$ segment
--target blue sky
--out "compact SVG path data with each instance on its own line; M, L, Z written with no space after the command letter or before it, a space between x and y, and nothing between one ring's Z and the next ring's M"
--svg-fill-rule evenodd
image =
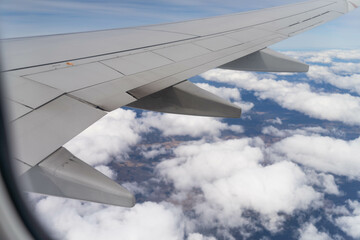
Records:
M222 1L214 0L207 1L203 0L179 0L129 1L116 1L112 0L98 1L91 0L61 1L39 0L3 0L0 6L1 12L1 32L2 38L52 34L84 31L126 27L185 20L264 8L298 2L298 0L278 0L272 1L258 0L246 1L226 0ZM296 49L323 49L336 48L351 49L360 47L360 31L356 31L360 28L360 11L354 11L347 15L324 25L318 28L277 44L274 48L283 50Z

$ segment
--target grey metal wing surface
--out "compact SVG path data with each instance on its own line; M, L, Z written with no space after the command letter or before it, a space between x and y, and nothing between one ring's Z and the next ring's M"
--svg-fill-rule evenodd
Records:
M261 10L189 21L130 28L1 40L2 57L6 60L2 70L7 87L8 103L10 111L11 128L13 132L14 160L18 166L20 178L25 182L25 190L46 194L129 207L136 203L132 194L122 187L86 164L62 147L67 142L109 112L123 106L127 106L155 111L217 117L240 117L241 111L239 107L220 98L192 84L187 79L214 68L220 68L236 70L281 72L306 72L309 66L267 48L268 46L332 20L346 13L360 5L360 0L317 0Z

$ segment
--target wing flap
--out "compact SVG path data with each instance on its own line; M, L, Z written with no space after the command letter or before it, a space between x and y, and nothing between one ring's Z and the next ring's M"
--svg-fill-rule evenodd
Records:
M223 65L218 68L233 70L250 71L267 72L308 72L309 66L297 60L267 48L256 52Z
M235 118L239 118L241 114L241 108L215 95L200 88L188 81L185 81L178 84L160 91L147 96L127 105L127 106L137 108L161 112L182 114L204 116Z
M78 60L112 54L122 54L123 51L136 50L142 48L156 46L193 38L193 36L177 33L154 31L138 29L129 29L117 29L67 34L63 34L2 40L2 56L7 60L2 68L4 70L12 70L40 66L44 64L57 64L63 62Z
M7 100L8 110L9 112L8 117L10 121L16 120L16 119L21 117L27 114L32 111L32 109L23 105L18 103L11 100Z
M102 111L97 109L89 105L76 100L68 96L64 95L33 111L28 113L12 122L11 126L13 130L13 146L16 148L14 152L14 157L27 164L33 166L51 154L68 141L106 114Z
M167 58L158 55L158 54L150 52L142 52L144 53L139 53L127 56L116 58L106 60L101 62L104 64L124 74L125 75L129 75L145 71L165 65L173 63L172 61Z
M108 81L119 78L120 78L124 75L110 68L105 66L100 63L96 62L92 63L67 67L30 75L25 76L25 77L34 81L60 90L64 92L69 92L73 91Z
M8 85L7 86L7 91L6 93L8 98L18 103L33 109L37 108L54 99L58 97L63 94L63 92L48 86L35 82L31 80L9 74L5 74L3 78L4 84Z
M74 156L64 148L61 148L51 155L35 167L33 167L21 176L20 179L23 183L23 190L42 194L83 200L126 207L133 207L135 204L135 198L129 191L106 176L93 168Z

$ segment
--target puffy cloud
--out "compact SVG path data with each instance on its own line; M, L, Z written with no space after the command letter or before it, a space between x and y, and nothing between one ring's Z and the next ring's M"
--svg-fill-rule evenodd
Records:
M360 173L360 163L359 159L360 153L360 138L349 141L322 136L308 136L296 135L284 139L273 145L272 150L278 154L282 155L286 158L315 169L319 171L328 172L339 175L347 176L351 178L359 179Z
M148 202L137 204L133 209L126 209L57 198L41 197L31 199L36 211L57 238L72 239L167 239L212 240L219 236L226 239L236 239L230 234L237 230L244 238L265 228L273 232L281 230L284 222L291 215L322 206L325 194L341 195L341 189L337 186L335 177L327 172L357 178L360 172L356 159L359 155L360 139L349 141L319 136L332 134L331 130L318 127L306 127L295 129L281 129L282 121L279 117L268 122L279 125L263 127L262 133L284 138L279 142L269 146L258 137L229 140L218 139L224 131L244 132L242 126L227 124L216 118L196 117L145 112L138 118L134 111L120 109L103 118L99 124L88 129L81 135L66 145L82 159L87 160L100 171L112 178L116 177L115 171L105 165L114 158L121 159L141 140L141 134L147 132L160 137L175 136L188 136L202 139L171 147L159 144L136 147L137 154L142 155L144 160L166 156L157 166L150 182L129 182L122 184L136 194L148 195L159 187L158 183L168 186L165 191L174 188L172 193L167 192L156 200L160 201L165 200L172 203L159 202ZM299 111L316 118L341 121L351 124L360 124L359 98L344 94L333 94L316 91L308 85L274 80L278 75L228 72L217 70L203 74L209 79L231 84L252 91L261 99L272 99L285 108ZM358 202L354 201L349 206L350 210L338 207L328 217L350 236L358 237L357 227L359 222ZM208 84L197 84L205 89L236 103L242 102L240 92L237 88L223 87L215 87ZM311 222L303 225L298 232L300 239L329 239L328 233ZM319 73L318 79L329 77L325 74L353 74L354 65L338 65L334 64ZM334 55L324 54L319 61L326 61L327 56L332 60ZM312 58L308 55L299 58ZM247 103L250 109L254 104Z
M320 134L326 133L330 132L326 129L319 127L306 127L294 129L279 129L273 126L267 126L262 129L262 133L268 135L270 135L278 137L285 137L294 135L298 134L299 135L311 135L315 133Z
M141 140L141 134L150 130L150 128L155 128L161 131L166 136L183 135L188 135L193 137L210 136L219 136L221 131L228 130L240 133L244 131L242 126L236 125L229 125L216 118L157 113L153 112L144 112L141 118L136 118L136 112L129 110L117 109L104 117L67 143L65 147L82 160L92 165L101 165L109 163L113 157L120 159L125 158L128 151ZM162 153L163 149L158 152L155 151L146 153L146 157L150 158Z
M359 229L360 223L360 202L356 201L348 201L349 208L350 208L352 212L347 216L342 216L335 219L335 223L347 234L352 237L357 239L360 238L360 227Z
M198 83L196 85L212 93L230 101L239 106L242 108L242 113L245 113L251 110L254 106L254 104L250 102L246 102L241 100L241 98L240 91L236 88L219 87L215 87L206 83Z
M262 214L269 222L267 226L271 230L276 231L279 224L276 222L284 220L278 214L281 212L288 214L292 214L296 209L305 209L309 208L310 204L319 199L321 195L315 191L312 187L307 185L306 180L306 176L299 167L294 164L287 162L282 162L264 167L258 167L254 169L248 169L240 171L233 175L218 179L212 183L209 183L203 186L204 195L207 202L198 205L197 210L207 219L217 219L223 222L230 226L237 226L239 223L238 219L232 214L241 215L246 208ZM218 214L221 209L222 213ZM212 209L209 212L208 208Z
M218 87L213 86L206 83L197 83L196 85L201 88L210 92L221 97L230 101L231 100L240 100L240 91L236 88Z
M346 62L333 62L330 68L334 73L339 74L355 74L355 73L359 74L360 72L360 63Z
M250 102L246 102L240 101L242 102L236 102L234 103L241 107L242 111L242 113L246 113L250 111L254 106L254 104Z
M55 238L71 240L71 239L78 240L84 239L88 240L95 239L151 239L178 240L183 239L185 232L184 217L181 210L175 206L169 203L159 203L147 202L137 205L130 209L108 206L92 203L83 203L78 201L51 197L47 197L40 200L36 206L36 210L44 225L51 229Z
M355 124L360 125L360 98L345 94L318 92L313 91L307 83L293 83L282 80L264 79L258 79L257 75L253 73L224 70L215 69L207 72L202 75L206 80L228 83L249 90L255 91L258 96L262 99L272 99L280 105L285 108L298 111L315 118L333 121L340 121L349 124Z
M192 137L213 136L220 136L221 132L225 130L230 130L235 132L242 133L244 129L240 126L236 125L230 125L226 124L215 118L207 117L192 116L171 114L163 114L151 112L145 112L141 121L144 127L151 128L155 128L161 131L164 136L187 135Z
M94 168L108 177L112 179L115 179L117 175L117 173L113 170L107 166L103 165L99 165Z
M281 125L282 124L282 120L278 117L274 118L276 119L269 119L265 121L273 124L277 124Z
M307 224L306 224L299 230L300 234L300 240L315 240L313 239L320 240L330 240L332 239L327 233L323 232L319 232L317 228L311 223Z
M154 145L147 146L142 148L143 151L141 152L144 157L148 159L151 159L156 157L162 154L163 154L167 153L166 149L161 146L162 145L156 144L152 144Z
M216 240L215 238L211 236L212 237L205 236L201 234L197 233L193 233L189 235L187 239L188 240Z
M220 136L222 131L228 130L239 133L244 131L242 126L236 125L229 125L216 118L157 113L153 112L143 112L141 119L136 117L136 113L130 110L118 109L109 113L70 141L64 145L66 148L82 160L92 165L103 165L108 163L114 158L121 160L127 157L127 152L141 140L141 134L147 132L152 128L160 130L164 136L187 135L194 137L209 136ZM216 88L209 85L212 91L219 91L231 98L236 100L241 98L237 89L223 88ZM165 153L161 149L159 153L154 148L152 152L144 153L149 158L155 157L158 154Z
M339 88L345 89L357 92L359 95L360 93L360 74L356 74L348 75L345 76L339 75L333 72L331 68L326 66L317 66L315 65L310 67L309 71L307 74L310 80L314 80L317 82L321 82L330 83L330 84ZM340 64L342 68L338 67L337 65L336 70L343 69L344 71L353 69L346 68L345 63ZM351 68L353 68L355 64L350 67Z
M334 61L335 59L346 60L355 60L360 59L360 50L355 49L351 50L335 50L313 51L287 51L283 53L286 54L302 60L308 62L326 63L330 63Z
M296 165L288 161L277 162L271 165L263 165L264 157L262 149L264 145L260 138L250 139L246 138L208 143L200 141L178 147L174 150L175 158L161 162L156 168L167 180L171 180L178 191L184 192L196 189L201 190L194 207L203 225L212 226L219 224L228 227L240 227L248 223L247 219L242 216L248 209L260 214L262 224L271 231L277 231L284 219L280 213L292 214L296 209L307 209L323 197L308 184L306 174Z
M139 142L141 138L139 134L140 131L139 126L136 120L136 112L129 110L118 109L108 114L68 142L65 146L71 152L82 160L92 165L97 165L106 164L111 161L112 157L122 159L130 149L130 147Z
M164 203L157 204L149 202L138 204L132 209L125 209L56 198L48 198L40 199L36 209L40 217L46 219L51 217L51 221L47 220L46 224L56 233L56 237L68 239L80 238L80 233L84 232L84 239L101 238L110 239L120 236L129 239L141 239L145 236L150 239L159 237L160 226L168 228L163 235L163 239L194 239L213 240L212 236L204 235L199 229L211 229L220 227L225 230L216 233L231 239L231 235L227 229L235 228L245 236L250 233L245 231L256 232L260 221L261 225L270 231L276 232L280 230L285 219L285 214L290 215L297 211L319 206L323 197L322 191L332 194L339 194L333 176L327 174L305 171L295 164L287 161L280 161L270 164L265 154L269 154L261 138L249 138L230 140L220 140L215 138L210 141L206 140L195 141L184 144L172 149L174 157L163 161L157 165L157 172L169 183L174 184L176 190L168 201L178 204L184 208L190 205L195 213L190 221L185 215L185 210L172 204ZM136 193L145 194L152 189L146 189L136 182L124 183L124 186ZM149 225L154 228L154 232L149 233L151 227L145 227L144 232L137 232L147 220L153 222ZM161 151L162 147L158 144L154 149ZM319 186L321 191L315 190L314 185ZM155 222L149 215L157 216ZM181 227L176 232L173 225ZM168 222L164 225L163 220L158 221L159 217ZM185 225L192 225L187 230ZM255 213L249 215L248 210ZM56 212L60 208L64 210Z
M141 185L136 182L126 182L121 185L123 186L127 189L134 194L144 194L144 195L148 193L151 189L147 189L147 186L145 186Z
M249 167L256 167L258 163L262 160L263 154L260 148L256 147L251 147L251 145L263 144L259 139L243 139L237 140L218 141L214 143L207 143L204 141L200 141L192 142L188 144L179 146L174 150L174 154L178 157L161 162L156 168L161 171L161 174L173 180L176 188L179 189L189 190L195 187L199 187L209 182L234 174L237 170Z
M341 193L336 184L334 176L330 174L318 173L314 172L316 171L311 171L307 170L306 172L308 181L314 185L318 186L318 187L322 188L322 191L326 193L336 195L340 195Z

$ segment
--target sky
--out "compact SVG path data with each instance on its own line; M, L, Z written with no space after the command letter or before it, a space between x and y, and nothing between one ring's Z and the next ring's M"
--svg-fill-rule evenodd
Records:
M359 225L360 221L360 165L359 161L360 151L360 48L359 37L360 11L355 11L346 16L274 46L278 50L310 65L309 73L291 74L254 73L212 69L190 80L199 86L243 107L242 119L223 119L165 114L122 108L110 113L65 145L72 153L109 177L122 184L135 194L138 202L135 207L130 209L74 200L30 194L29 199L32 208L52 236L59 239L169 239L204 240L227 239L360 239ZM104 29L151 24L217 15L274 6L296 1L237 1L233 0L217 1L113 1L26 1L16 0L1 2L2 36L6 38Z
M103 1L85 0L70 1L30 0L4 0L0 2L1 22L1 33L2 38L52 34L128 27L186 20L252 10L299 2L298 0L277 0L273 1L261 0L246 1L230 0L221 1L213 0L208 1L202 0L173 0L167 1L163 0L145 1L121 1L107 0ZM347 15L318 28L294 37L274 46L277 49L320 49L338 48L347 49L359 47L360 31L353 31L360 28L359 11L354 11Z

